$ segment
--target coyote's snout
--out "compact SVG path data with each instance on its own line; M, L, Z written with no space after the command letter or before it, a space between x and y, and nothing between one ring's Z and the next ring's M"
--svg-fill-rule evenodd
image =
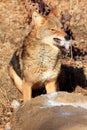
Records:
M69 47L69 38L67 34L62 30L61 29L59 25L58 20L52 11L46 18L42 16L36 12L33 12L32 18L32 22L33 26L32 30L24 40L22 47L16 50L10 62L10 66L9 69L11 78L14 80L15 84L19 90L23 93L24 101L31 99L32 91L34 84L38 83L43 84L45 85L47 93L57 91L58 87L56 84L57 77L60 71L61 62L60 61L58 58L61 53L61 46L64 46L67 50Z

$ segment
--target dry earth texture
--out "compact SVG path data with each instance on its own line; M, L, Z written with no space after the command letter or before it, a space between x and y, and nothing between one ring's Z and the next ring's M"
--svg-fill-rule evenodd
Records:
M87 89L86 91L87 85L87 0L55 0L55 3L54 0L30 0L32 1L24 0L0 0L0 130L4 129L5 125L10 122L10 118L12 114L13 109L11 108L11 104L14 99L19 101L20 103L22 100L21 93L16 89L14 85L9 76L8 69L10 60L12 55L16 48L21 46L24 38L29 32L32 12L33 9L37 8L38 11L44 15L47 15L54 6L57 5L59 9L59 18L61 25L65 30L68 22L69 27L73 33L72 44L72 48L70 52L72 54L64 56L66 55L64 54L62 62L61 73L59 77L60 90L71 92L84 93L82 94L87 95ZM71 15L71 19L67 18L67 17ZM44 91L43 89L41 93L45 92ZM63 13L63 19L62 17L61 19L62 15Z
M12 130L49 130L86 130L87 128L87 115L86 117L87 111L87 96L83 96L82 94L70 93L63 92L59 92L57 93L53 93L40 96L37 97L32 99L33 100L29 101L24 105L19 107L19 108L14 116L14 117L12 120Z

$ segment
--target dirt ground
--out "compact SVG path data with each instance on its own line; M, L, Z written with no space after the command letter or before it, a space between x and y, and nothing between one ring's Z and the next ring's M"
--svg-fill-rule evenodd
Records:
M19 107L19 108L14 116L14 117L12 120L12 130L45 130L43 129L48 130L86 130L87 128L87 115L86 117L87 109L87 96L83 96L82 94L72 93L63 92L59 92L57 93L53 93L40 96L37 97L32 99L33 100L29 101L24 105Z
M28 1L22 0L0 0L0 130L4 127L4 125L8 123L12 114L12 111L11 104L14 99L20 102L21 102L22 98L22 96L20 92L16 89L12 81L9 76L8 70L9 64L9 62L13 53L16 48L21 46L24 38L28 33L30 29L29 20L29 8L30 6ZM74 35L75 39L76 40L72 40L72 43L73 47L71 52L74 53L70 56L64 56L62 62L61 72L62 72L59 77L60 90L72 92L74 91L77 92L87 95L87 89L86 91L87 85L87 5L87 0L56 0L58 3L59 10L59 14L57 15L61 16L61 10L64 14L66 11L70 13L72 17L70 21L70 27ZM50 9L55 6L56 2L55 3L51 0L44 0ZM36 3L35 2L34 0L32 0L33 4L36 4L37 2L39 0L36 0ZM60 16L59 19L60 21Z

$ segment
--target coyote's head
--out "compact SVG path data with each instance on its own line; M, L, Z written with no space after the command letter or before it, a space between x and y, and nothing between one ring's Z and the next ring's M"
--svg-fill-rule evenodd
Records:
M52 11L51 14L48 15L50 16L44 17L36 12L33 12L32 19L32 20L34 23L34 27L36 30L36 38L41 40L43 43L48 44L51 46L53 46L57 48L61 46L63 46L67 49L69 49L70 44L70 40L68 35L65 33L63 29L61 29L61 27L58 21L58 18L54 15L55 11Z

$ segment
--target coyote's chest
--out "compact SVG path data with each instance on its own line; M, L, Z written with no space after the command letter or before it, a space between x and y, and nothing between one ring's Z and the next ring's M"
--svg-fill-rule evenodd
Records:
M35 50L30 51L29 55L25 58L24 63L24 74L28 76L27 77L30 79L28 80L35 80L44 81L48 79L49 80L50 78L54 78L57 74L60 68L60 62L59 64L57 60L59 52L57 50L56 53L53 49L46 45L47 46L41 46L43 45L37 47L33 49Z

